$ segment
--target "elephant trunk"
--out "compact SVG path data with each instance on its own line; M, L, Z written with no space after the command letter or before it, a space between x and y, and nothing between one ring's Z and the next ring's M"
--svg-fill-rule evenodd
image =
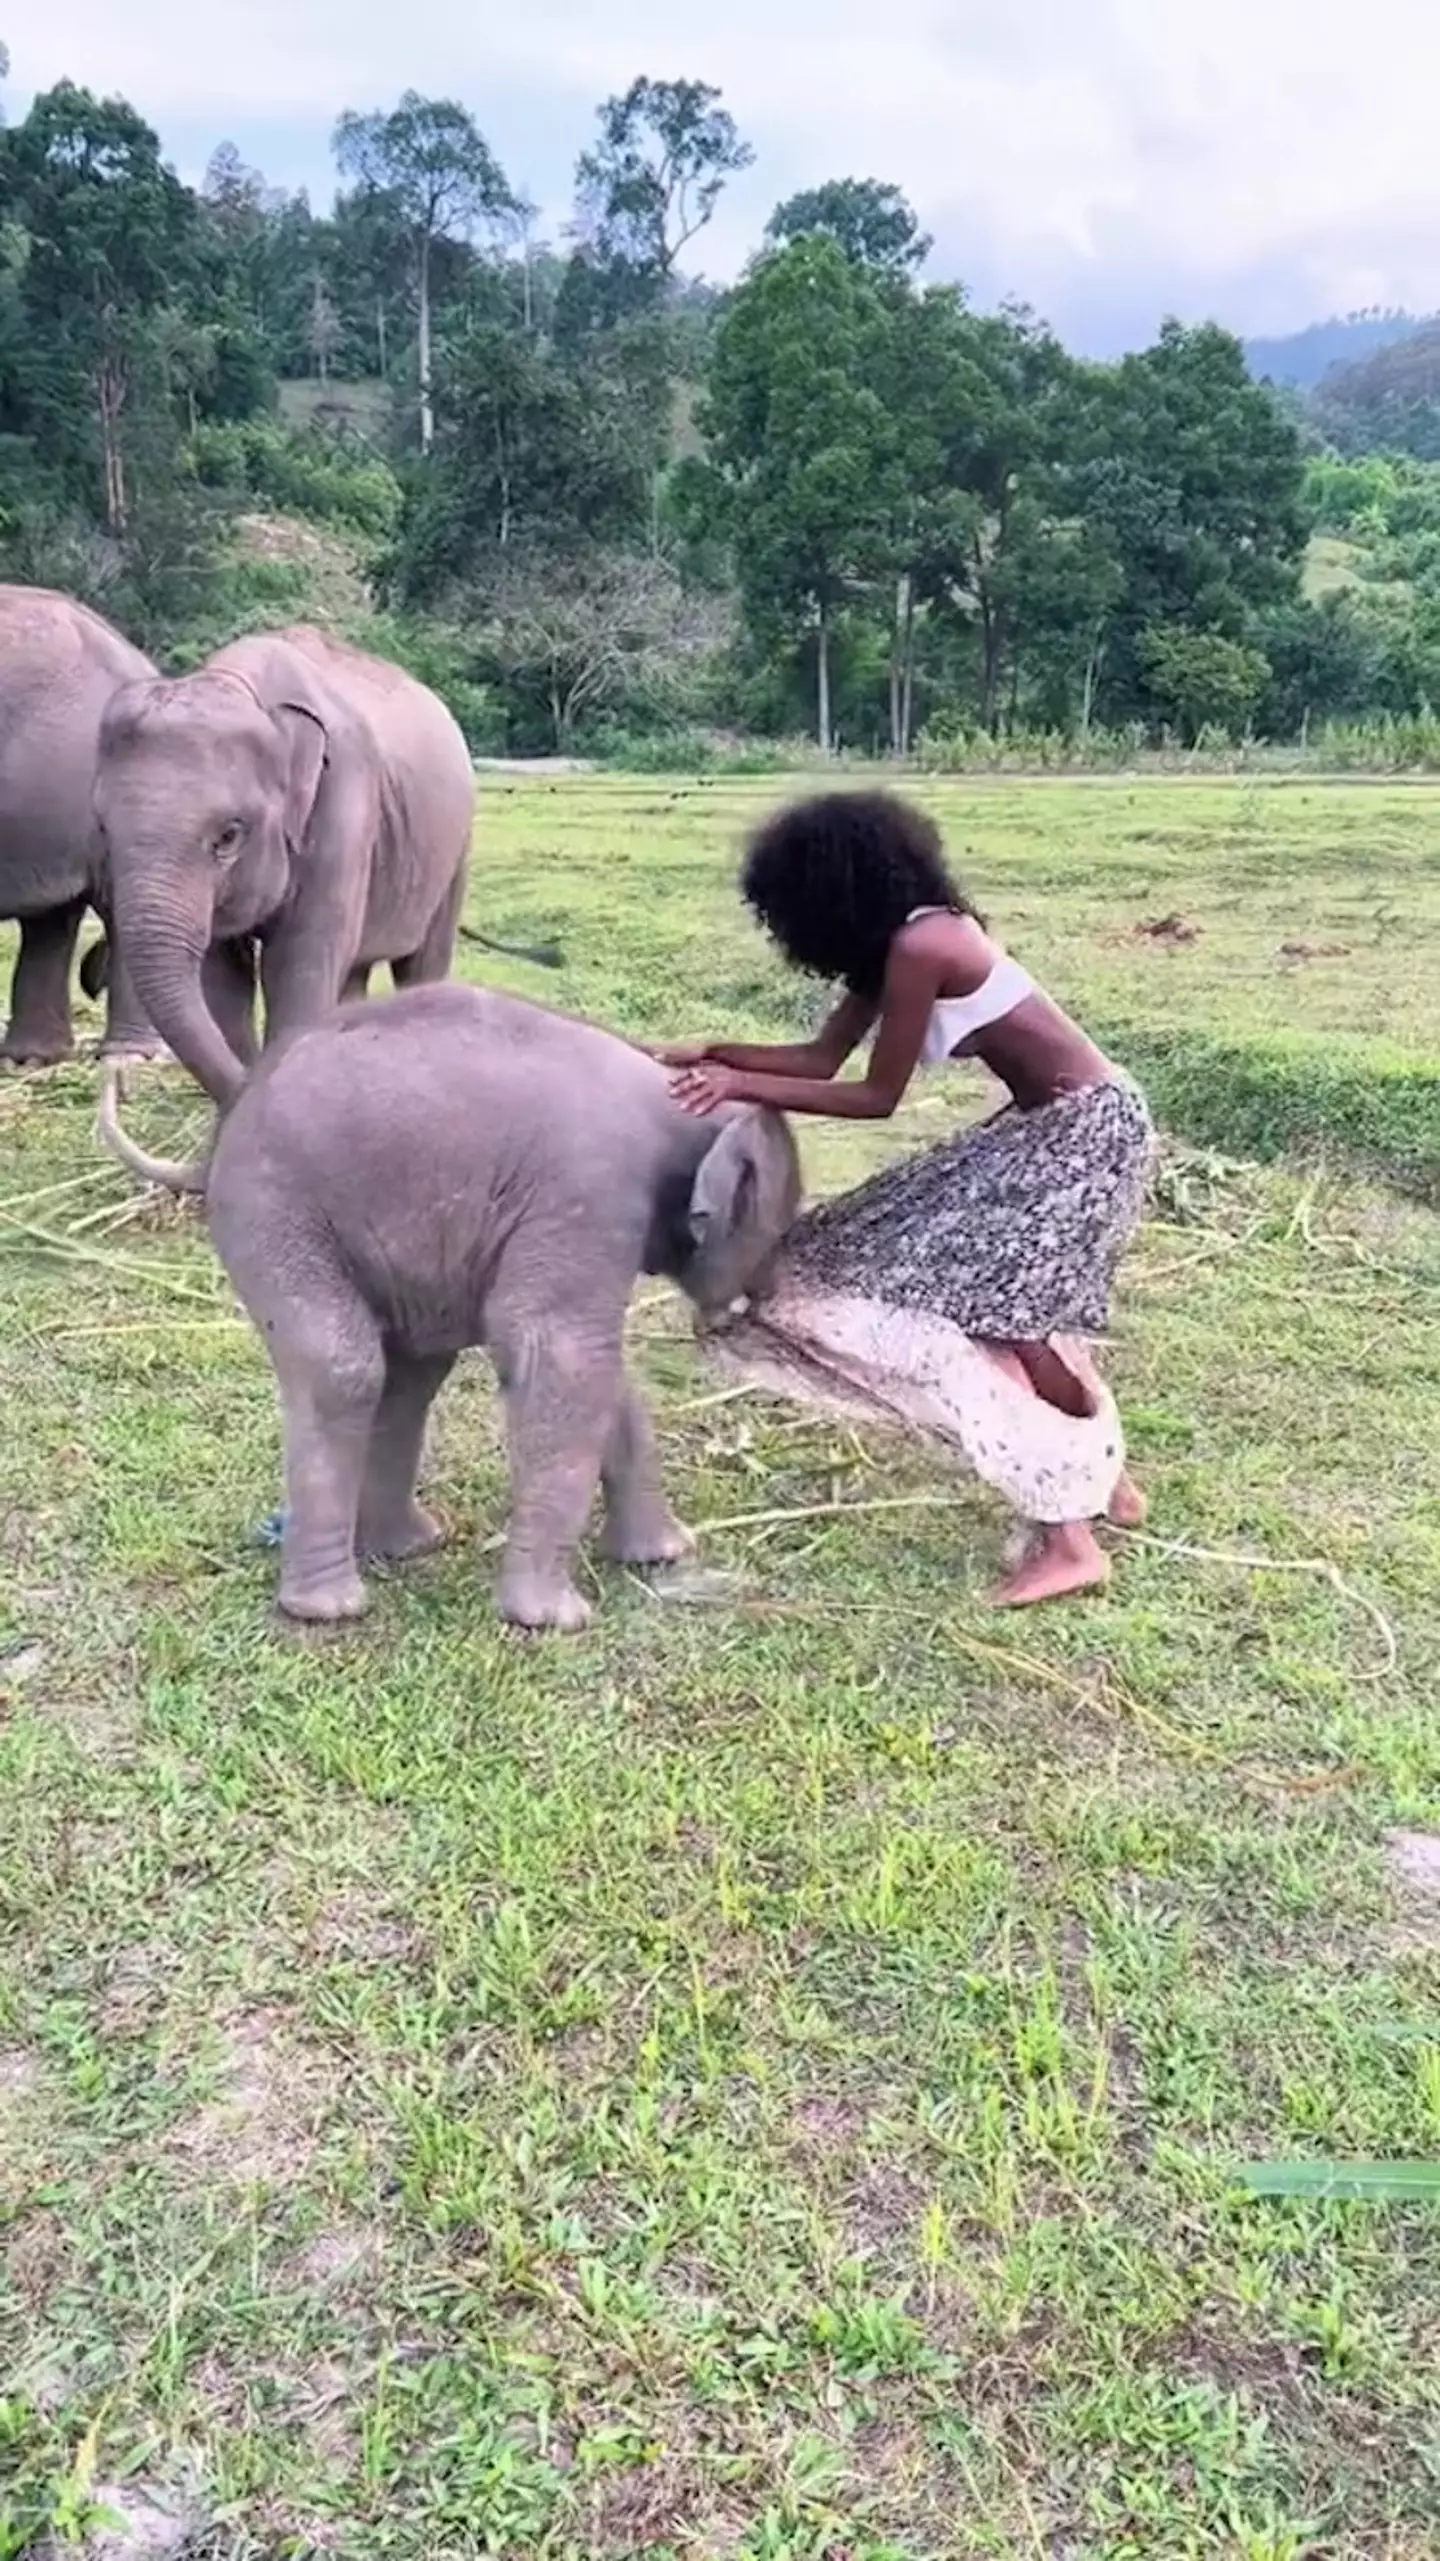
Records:
M222 1110L235 1100L245 1081L246 1071L211 1012L204 993L202 971L210 934L209 916L188 917L178 924L173 914L156 915L144 906L125 905L120 916L123 949L137 993L154 1028Z

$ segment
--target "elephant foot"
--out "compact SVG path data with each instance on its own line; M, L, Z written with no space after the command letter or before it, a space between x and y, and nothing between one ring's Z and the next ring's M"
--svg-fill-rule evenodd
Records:
M666 1510L653 1517L640 1517L606 1524L602 1541L602 1553L614 1563L636 1567L660 1566L677 1562L692 1552L695 1544L692 1534Z
M547 1582L534 1577L516 1576L502 1582L498 1603L501 1619L521 1630L538 1633L543 1631L576 1634L588 1627L594 1614L592 1606L569 1581Z
M446 1543L447 1532L443 1524L419 1505L412 1505L393 1522L378 1521L372 1526L362 1521L357 1538L357 1552L367 1559L397 1563L411 1560L434 1552Z
M165 1064L175 1064L174 1052L159 1035L151 1031L108 1034L101 1042L98 1054L102 1060L126 1061Z
M44 1067L64 1063L74 1055L75 1043L70 1033L64 1029L28 1031L24 1026L12 1026L0 1042L0 1060L17 1066Z
M358 1620L366 1614L370 1603L365 1586L358 1574L352 1572L324 1582L304 1583L282 1581L278 1597L279 1610L288 1618L310 1624L340 1624Z

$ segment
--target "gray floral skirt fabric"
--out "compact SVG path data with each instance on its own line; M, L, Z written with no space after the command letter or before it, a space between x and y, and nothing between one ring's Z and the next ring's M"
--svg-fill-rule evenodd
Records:
M1154 1147L1154 1127L1144 1097L1129 1077L1117 1076L1027 1112L1011 1105L990 1119L891 1167L804 1215L787 1238L785 1260L790 1271L821 1286L944 1317L975 1339L1039 1341L1057 1332L1096 1336L1106 1332L1114 1272L1142 1213Z

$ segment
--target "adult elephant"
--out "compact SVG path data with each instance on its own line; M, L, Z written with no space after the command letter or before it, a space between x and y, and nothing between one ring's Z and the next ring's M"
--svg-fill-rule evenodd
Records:
M38 588L0 584L0 919L19 919L20 943L0 1057L19 1063L54 1064L74 1049L69 973L87 905L105 914L109 903L93 800L102 717L117 688L154 678L152 663L104 619L62 594ZM112 1054L151 1052L159 1046L119 956L96 945L81 968L87 994L109 985L104 1048Z
M445 978L450 969L463 895L474 807L473 767L462 733L437 696L398 668L305 627L235 641L186 677L128 683L104 707L95 786L118 938L155 1027L223 1111L237 1097L254 1054L252 951L258 947L267 1047L316 1021L344 996L363 992L372 966L386 961L398 986Z

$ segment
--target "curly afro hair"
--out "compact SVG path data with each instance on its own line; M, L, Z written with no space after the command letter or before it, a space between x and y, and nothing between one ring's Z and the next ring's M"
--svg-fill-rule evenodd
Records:
M975 912L947 870L938 828L922 811L886 792L836 790L793 804L766 822L751 840L740 878L744 898L790 965L871 998L881 992L891 941L916 907L936 907L974 916Z

